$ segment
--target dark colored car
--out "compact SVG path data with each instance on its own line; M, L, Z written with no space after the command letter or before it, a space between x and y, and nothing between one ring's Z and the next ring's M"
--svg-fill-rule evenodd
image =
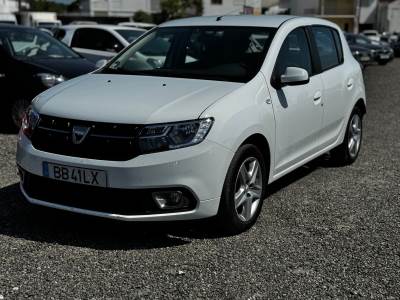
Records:
M373 61L372 60L372 59L370 50L366 48L353 44L349 45L351 51L353 55L362 66L364 67Z
M377 44L373 42L368 38L362 35L346 33L346 38L350 47L355 46L364 47L362 48L368 49L373 60L382 65L386 64L393 59L393 50L388 46L383 45L379 43Z
M0 118L4 126L10 126L19 127L23 113L34 97L43 91L57 84L69 79L91 72L96 68L94 64L85 59L62 43L52 37L46 33L36 29L19 26L7 25L0 25L0 75L1 111L3 114Z

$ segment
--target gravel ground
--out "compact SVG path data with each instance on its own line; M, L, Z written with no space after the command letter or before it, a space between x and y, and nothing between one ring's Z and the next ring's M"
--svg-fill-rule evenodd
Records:
M400 255L400 121L400 59L384 67L372 66L366 70L368 105L363 148L358 161L352 166L341 168L330 168L323 158L313 162L271 186L269 199L265 202L259 221L249 232L234 237L218 236L207 221L188 223L160 224L127 224L32 207L22 202L17 186L14 157L16 136L0 134L0 299L19 298L31 296L37 298L225 298L239 299L290 298L371 298L400 299Z

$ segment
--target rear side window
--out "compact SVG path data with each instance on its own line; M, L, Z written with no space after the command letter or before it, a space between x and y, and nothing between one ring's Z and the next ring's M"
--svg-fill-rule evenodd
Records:
M277 73L279 75L284 73L287 67L295 67L302 68L306 70L310 76L313 74L312 69L312 65L310 51L307 36L303 28L297 28L290 33L285 40L281 48L279 53L275 70Z
M91 28L84 28L76 30L73 38L71 43L71 47L104 51L111 52L118 52L123 49L123 45L110 33L104 30Z
M343 49L340 36L338 32L336 30L332 29L332 31L334 38L338 55L339 59L339 63L342 63L344 61L343 50Z
M313 26L312 29L315 41L320 59L322 71L332 68L340 64L339 56L336 47L334 36L331 29L327 27L317 26Z

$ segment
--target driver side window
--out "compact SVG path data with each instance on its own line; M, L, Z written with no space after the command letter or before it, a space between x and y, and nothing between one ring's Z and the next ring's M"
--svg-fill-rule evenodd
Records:
M277 61L275 68L275 72L279 75L284 74L287 67L296 67L301 68L306 70L311 77L312 73L312 64L310 50L307 37L304 28L297 28L290 33L286 38L281 48L280 52L278 56Z

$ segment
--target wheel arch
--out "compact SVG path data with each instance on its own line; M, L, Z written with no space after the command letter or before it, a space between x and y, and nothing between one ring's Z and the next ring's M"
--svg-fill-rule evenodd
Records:
M247 144L251 144L255 146L259 149L262 154L265 161L266 165L268 168L267 173L268 171L268 177L270 176L271 172L271 160L272 162L271 155L270 144L265 136L259 133L256 133L251 135L244 140L240 146Z
M364 99L360 98L360 100L359 98L354 106L354 108L357 107L360 109L363 115L363 116L367 113L366 104Z

